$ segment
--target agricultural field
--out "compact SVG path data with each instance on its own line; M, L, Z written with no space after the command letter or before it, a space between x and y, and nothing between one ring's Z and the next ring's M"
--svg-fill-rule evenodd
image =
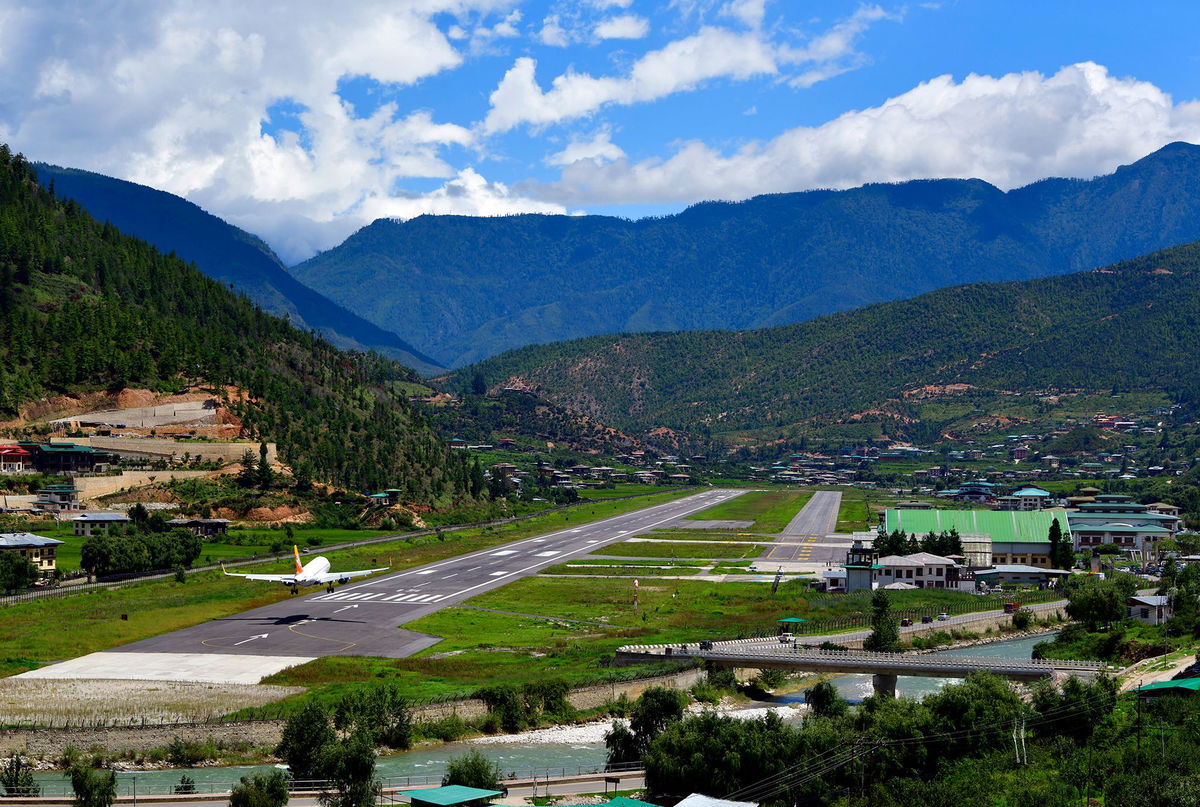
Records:
M747 530L758 533L775 534L780 533L811 497L811 492L789 489L751 491L698 513L687 516L684 520L729 520L754 522Z

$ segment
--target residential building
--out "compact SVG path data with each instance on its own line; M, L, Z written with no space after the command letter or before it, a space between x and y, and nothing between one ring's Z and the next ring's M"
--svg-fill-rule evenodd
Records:
M43 510L54 512L65 512L82 510L82 504L80 500L80 492L73 483L50 484L38 491L34 506Z
M0 473L9 474L20 474L33 473L36 469L32 451L18 445L0 445Z
M174 518L167 522L171 527L186 529L201 537L223 536L227 534L230 520L222 518Z
M108 466L116 461L116 455L107 452L99 451L91 446L72 443L53 443L45 444L22 440L18 445L32 453L36 470L43 473L60 475L65 474L90 473L107 470Z
M36 566L40 574L44 577L53 573L56 568L56 547L65 542L29 533L8 533L0 535L0 551L6 551L13 552L28 560Z
M1149 595L1147 596L1134 596L1129 599L1127 606L1127 616L1149 625L1159 625L1172 617L1172 611L1168 597L1164 595Z
M125 514L104 512L95 513L85 513L72 518L73 534L78 537L88 537L106 532L114 526L123 526L132 522Z

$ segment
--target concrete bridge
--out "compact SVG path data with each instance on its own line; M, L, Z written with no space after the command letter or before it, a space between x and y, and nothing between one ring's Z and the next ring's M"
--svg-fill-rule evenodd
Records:
M930 677L963 678L976 671L984 670L1011 680L1035 681L1058 673L1089 677L1106 668L1099 662L1017 659L908 653L883 653L852 650L827 650L798 643L783 643L777 640L753 639L714 643L704 649L696 644L662 645L631 645L620 648L615 656L618 664L636 663L667 658L697 659L723 666L739 668L799 670L803 671L872 674L875 692L895 695L896 678L901 675Z

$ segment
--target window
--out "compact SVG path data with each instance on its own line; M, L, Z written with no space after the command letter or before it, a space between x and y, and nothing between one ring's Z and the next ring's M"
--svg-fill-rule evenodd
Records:
M1141 618L1145 619L1149 618L1150 613L1150 609L1147 607L1141 609Z

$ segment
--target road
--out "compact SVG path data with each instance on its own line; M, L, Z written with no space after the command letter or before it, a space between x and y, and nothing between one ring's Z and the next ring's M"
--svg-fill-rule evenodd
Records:
M826 540L826 536L834 532L842 494L836 491L817 491L779 535L786 543L769 547L760 558L760 562L807 562L822 563L832 560L844 560L845 547L838 542Z
M225 656L272 656L312 658L330 655L359 655L404 657L437 643L438 638L396 627L535 573L544 568L591 552L598 548L650 530L740 495L742 490L709 490L692 496L599 521L525 539L341 587L332 594L321 590L223 619L219 619L117 648L116 653L163 654L209 654Z

